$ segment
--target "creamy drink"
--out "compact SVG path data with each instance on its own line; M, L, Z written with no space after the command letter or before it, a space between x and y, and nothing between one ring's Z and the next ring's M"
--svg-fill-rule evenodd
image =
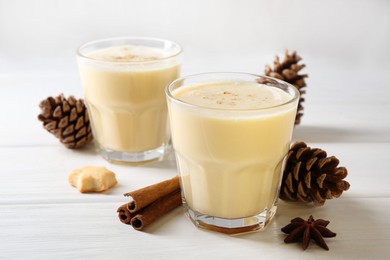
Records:
M241 228L247 226L252 226L251 230L263 228L274 214L280 181L283 160L289 148L298 99L297 91L286 83L285 89L279 87L279 81L268 79L273 85L258 84L252 75L242 74L225 75L228 79L212 80L211 73L203 82L189 79L188 83L179 80L180 84L173 82L168 90L170 116L173 142L180 174L183 195L190 217L199 225L205 224L229 228Z
M167 129L167 111L164 90L168 83L177 78L179 74L179 60L177 56L180 51L180 47L170 42L159 47L152 43L159 41L166 43L162 40L135 38L124 38L108 44L104 44L100 47L87 49L79 60L79 68L86 101L92 124L94 136L105 158L109 160L137 162L159 158L163 155L168 145L170 133Z

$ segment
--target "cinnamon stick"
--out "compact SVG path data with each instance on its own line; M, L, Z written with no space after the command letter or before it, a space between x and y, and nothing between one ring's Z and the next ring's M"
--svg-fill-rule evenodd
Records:
M139 212L135 217L131 218L131 224L135 230L142 230L149 225L154 222L154 221L168 212L182 204L182 200L180 190L177 190L172 193L165 196L155 201L151 204Z
M133 213L138 211L162 197L174 192L175 191L180 189L179 180L178 176L174 177L174 178L152 185L146 187L141 189L124 194L124 196L129 196L133 198L133 202L130 202L129 209L130 212Z
M130 221L132 220L130 219L134 217L134 214L129 211L128 206L129 203L127 203L122 205L117 209L118 215L118 216L121 222L125 224L131 225Z
M131 202L121 205L117 210L120 221L125 224L132 225L135 230L142 230L163 215L182 204L179 180L178 176L171 179L152 185L124 194L126 196L130 196L134 199Z

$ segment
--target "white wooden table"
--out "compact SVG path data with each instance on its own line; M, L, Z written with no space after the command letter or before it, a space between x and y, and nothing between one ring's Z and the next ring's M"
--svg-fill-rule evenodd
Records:
M62 92L82 97L78 75L0 75L0 259L125 259L314 259L385 259L390 257L390 118L388 114L390 110L390 76L385 74L375 78L352 71L326 71L313 69L308 80L309 85L305 104L305 113L301 124L295 128L294 139L306 141L310 147L318 147L339 158L342 166L346 166L350 172L347 178L352 187L338 199L328 200L323 208L291 203L281 202L275 219L266 231L237 236L232 236L200 230L194 227L179 208L160 219L143 232L139 232L119 222L116 211L118 206L128 201L122 194L171 177L177 173L173 157L165 161L137 167L110 164L97 155L92 146L79 150L68 150L44 130L36 118L39 112L38 103L42 99ZM330 219L329 228L338 234L335 238L325 239L331 251L326 251L313 243L303 252L299 244L284 244L285 235L279 230L294 217L308 218L312 214L316 218ZM102 194L82 194L68 184L67 175L74 169L85 165L103 165L115 172L119 183L116 187Z

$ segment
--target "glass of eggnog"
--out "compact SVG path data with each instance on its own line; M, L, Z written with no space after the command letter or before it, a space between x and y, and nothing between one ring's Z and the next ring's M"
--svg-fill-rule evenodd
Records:
M86 103L91 121L93 136L102 156L109 161L117 161L137 163L153 160L162 159L169 149L170 145L170 133L167 121L167 108L164 90L167 85L179 76L180 66L181 47L176 43L162 39L135 37L117 38L99 40L87 43L80 47L77 52L79 69Z
M232 234L264 229L274 216L275 212L284 161L290 146L299 96L298 90L290 84L273 78L241 73L206 73L176 79L166 89L173 144L181 183L183 202L186 213L196 226L216 231Z

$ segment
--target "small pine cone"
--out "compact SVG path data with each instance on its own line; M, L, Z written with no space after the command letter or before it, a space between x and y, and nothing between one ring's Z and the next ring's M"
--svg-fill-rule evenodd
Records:
M296 142L291 148L287 156L286 166L283 175L280 193L279 197L284 200L289 200L307 202L312 202L317 206L323 205L327 199L337 198L345 191L349 189L350 185L347 181L343 180L347 175L347 169L344 167L337 167L340 161L334 156L328 157L326 152L317 148L310 148L303 142Z
M279 79L287 82L293 85L298 89L300 93L300 97L296 116L295 121L295 125L300 124L303 113L304 108L302 104L304 101L303 95L307 92L303 89L306 87L305 78L309 76L306 74L298 74L299 71L305 67L305 64L298 64L301 59L301 57L297 55L296 51L292 52L292 54L288 54L286 49L284 57L282 64L278 56L275 57L273 70L269 65L266 65L265 71L265 75Z
M77 100L71 95L67 100L62 93L58 97L49 97L46 99L41 101L39 105L42 112L38 115L38 119L43 122L43 127L55 136L68 148L79 148L90 142L93 138L87 109L82 99Z

